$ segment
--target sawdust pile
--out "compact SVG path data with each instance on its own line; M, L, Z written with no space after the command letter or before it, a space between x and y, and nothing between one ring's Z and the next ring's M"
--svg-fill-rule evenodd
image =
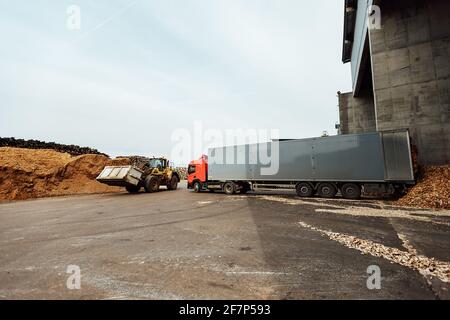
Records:
M51 196L79 194L101 193L118 192L123 191L122 188L110 187L99 183L94 179L106 165L126 165L130 161L127 159L118 159L112 160L103 155L91 154L76 156L47 149L29 149L2 147L0 150L0 200L22 200L32 198Z
M405 196L398 200L396 204L408 206L427 208L450 209L450 165L443 166L431 166L423 168L421 171L418 182Z

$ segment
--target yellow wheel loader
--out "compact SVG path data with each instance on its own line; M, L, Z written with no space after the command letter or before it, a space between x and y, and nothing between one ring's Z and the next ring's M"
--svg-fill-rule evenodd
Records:
M133 193L138 193L142 187L148 193L158 192L161 186L165 186L169 190L176 190L180 179L180 175L170 164L169 160L163 157L158 158L153 158L136 161L133 165L125 166L109 166L105 167L96 180L102 183L112 186L120 186L125 187L128 192Z

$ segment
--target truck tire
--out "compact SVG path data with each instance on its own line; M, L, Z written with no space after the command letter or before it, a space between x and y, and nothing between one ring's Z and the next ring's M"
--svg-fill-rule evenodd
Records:
M232 182L226 182L223 186L223 190L227 195L231 195L235 194L236 190L236 187L234 183Z
M317 189L317 190L319 197L324 198L334 198L338 191L334 184L326 182L324 183L320 183Z
M168 190L176 190L177 188L178 182L178 178L176 176L172 176L171 180L167 183L167 186L166 184Z
M141 187L140 186L140 185L137 186L131 185L127 186L126 185L126 190L130 193L137 193L139 192Z
M341 193L343 197L343 198L348 199L354 199L352 200L359 199L361 196L361 188L358 184L354 183L345 183L341 188Z
M159 191L159 180L157 177L153 176L147 176L146 180L145 178L144 186L145 190L147 193L151 193Z
M199 193L201 192L203 188L201 183L199 181L195 181L193 185L193 188L194 192Z
M302 183L298 183L296 187L296 192L299 197L312 197L314 193L314 190L311 184L309 183L304 182Z

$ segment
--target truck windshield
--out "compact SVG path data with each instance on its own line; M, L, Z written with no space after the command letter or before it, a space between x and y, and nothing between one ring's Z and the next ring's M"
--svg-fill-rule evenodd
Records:
M196 172L196 168L195 165L189 165L188 170L188 174L191 174Z

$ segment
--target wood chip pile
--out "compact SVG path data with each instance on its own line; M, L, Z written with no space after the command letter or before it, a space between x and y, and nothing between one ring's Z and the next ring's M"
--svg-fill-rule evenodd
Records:
M445 165L443 166L431 166L425 167L420 170L418 182L406 195L396 202L400 205L427 208L450 209L450 165Z
M123 188L111 187L101 184L95 180L96 177L106 165L122 165L126 164L123 159L116 159L112 160L105 156L96 154L89 154L76 156L47 149L37 149L0 147L0 201L5 200L20 200L50 196L118 192L123 192Z

